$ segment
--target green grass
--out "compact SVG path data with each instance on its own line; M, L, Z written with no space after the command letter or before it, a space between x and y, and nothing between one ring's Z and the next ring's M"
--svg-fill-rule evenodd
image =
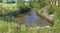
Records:
M34 28L27 27L24 25L20 25L16 23L12 22L8 22L6 21L0 20L0 33L60 33L60 20L56 19L55 23L54 21L54 26L50 28L38 28L32 27Z
M11 17L7 16L7 17L0 18L0 19L2 19L2 20L0 20L0 33L60 33L60 7L58 7L56 8L56 17L54 18L55 20L54 20L54 26L50 28L35 28L34 26L33 28L27 27L25 25L20 25L12 21L11 21L12 19L10 19ZM5 21L5 20L8 20L8 21ZM10 22L9 19L10 19ZM13 19L13 20L15 20Z
M11 23L3 21L0 21L0 33L45 33L54 32L50 29L52 28L33 28L27 27L24 25L20 25L15 23Z

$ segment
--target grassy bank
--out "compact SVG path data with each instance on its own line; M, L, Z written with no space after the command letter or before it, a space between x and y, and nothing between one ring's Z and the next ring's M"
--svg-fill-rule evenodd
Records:
M19 24L15 23L15 17L13 17L19 15L20 12L22 13L30 11L30 7L24 6L22 4L21 7L19 7L16 5L13 6L13 5L9 5L7 6L7 5L4 5L4 8L5 10L3 11L3 10L2 11L0 10L0 14L5 15L5 14L8 14L9 16L4 16L2 17L0 16L0 33L60 33L60 6L59 7L54 7L56 11L56 15L54 19L54 26L50 28L35 28L35 27L32 28L31 27L27 27L25 25L19 25ZM37 3L31 4L32 6L35 6L34 8L40 9L40 6L41 8L44 7L44 4L42 2L41 5L39 6L39 4L38 5L36 5ZM49 8L50 11L53 11L51 8ZM42 4L43 4L43 7ZM34 5L34 4L36 4ZM34 9L36 11L36 10ZM38 6L38 7L37 6ZM42 6L42 7L41 7ZM50 13L51 13L51 12Z
M33 28L27 27L24 25L20 25L15 23L7 22L1 20L0 23L0 33L47 33L53 32L52 28ZM45 32L43 32L43 31L44 31Z
M28 27L27 27L24 25L20 25L16 23L12 22L4 21L5 20L0 20L0 33L60 33L60 19L59 21L60 15L59 17L60 13L59 6L56 11L56 17L53 19L55 19L54 24L54 26L50 28L38 28L32 27L34 28Z

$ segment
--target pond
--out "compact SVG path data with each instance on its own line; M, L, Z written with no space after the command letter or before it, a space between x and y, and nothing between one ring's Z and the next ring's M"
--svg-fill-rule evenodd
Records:
M31 12L29 15L25 15L24 17L19 18L20 19L18 22L19 24L23 24L30 27L38 27L39 26L39 27L44 27L44 26L47 26L49 25L48 22L42 19L39 16L37 16L37 14L35 12ZM22 19L22 20L21 20Z

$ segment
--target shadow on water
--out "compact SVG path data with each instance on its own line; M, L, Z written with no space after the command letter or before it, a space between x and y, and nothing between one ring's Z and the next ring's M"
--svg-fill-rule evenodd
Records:
M39 17L37 15L35 12L32 12L28 15L23 16L25 17L21 17L18 19L22 19L18 21L19 24L23 24L30 27L34 27L38 26L43 27L49 25L47 22L48 21L43 20Z

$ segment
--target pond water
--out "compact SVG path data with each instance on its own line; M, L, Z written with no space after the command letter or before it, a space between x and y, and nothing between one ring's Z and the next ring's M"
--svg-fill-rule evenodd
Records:
M42 26L43 27L48 25L48 22L44 20L37 16L38 15L34 12L30 13L29 15L25 15L23 18L23 20L19 20L18 23L23 24L27 26L32 27L40 26L41 27Z

